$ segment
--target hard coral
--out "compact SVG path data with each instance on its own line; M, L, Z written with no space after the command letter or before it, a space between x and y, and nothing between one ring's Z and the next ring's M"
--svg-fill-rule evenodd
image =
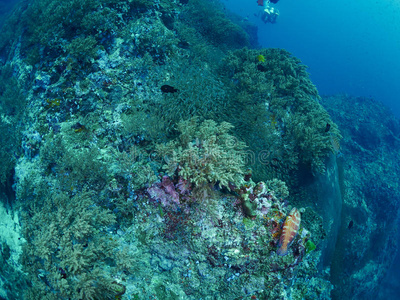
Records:
M268 178L280 178L290 185L296 175L294 171L303 168L307 173L311 171L315 174L324 172L325 168L324 161L331 153L330 133L340 138L340 134L338 128L318 101L319 97L317 89L310 80L305 66L301 64L299 60L283 49L269 49L257 50L241 49L229 53L224 60L220 70L222 75L226 78L225 84L231 87L231 103L236 104L229 109L235 112L240 118L230 118L237 129L236 134L240 137L255 151L263 153L268 149L267 156L262 159L262 164L253 166L254 176L257 180ZM257 59L260 55L264 57L264 62ZM324 130L329 123L329 133Z
M270 180L265 183L261 181L256 184L252 181L247 182L246 184L239 189L236 189L236 192L240 195L241 201L242 206L245 214L250 217L256 217L254 216L264 217L267 215L273 205L280 208L284 207L284 202L282 198L277 196L277 193L280 197L282 195L275 190L277 186L286 193L281 194L285 197L289 195L285 183L277 179L273 179L275 180Z

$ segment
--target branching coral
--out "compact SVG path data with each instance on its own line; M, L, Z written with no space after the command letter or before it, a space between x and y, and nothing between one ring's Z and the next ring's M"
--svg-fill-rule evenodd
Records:
M228 133L233 126L227 122L223 122L219 125L210 119L200 123L196 117L192 119L178 123L177 127L181 134L178 139L170 142L165 145L158 145L157 151L166 161L164 168L171 177L176 173L184 179L198 187L219 184L219 186L229 187L229 182L239 186L243 183L244 171L244 154L245 144Z
M103 296L118 294L112 284L112 280L100 267L104 266L104 260L113 256L112 250L114 246L112 239L107 238L106 228L115 222L115 217L108 211L97 206L92 199L93 195L87 191L70 198L65 194L50 194L43 202L43 206L37 207L32 204L30 213L25 213L24 222L24 228L28 243L25 245L23 259L27 271L31 274L34 285L28 293L30 299L44 299L46 294L50 295L55 294L58 299L72 298L77 299L110 299L111 296Z
M92 136L86 132L75 132L73 126L77 122L64 122L61 127L61 132L56 134L50 133L44 137L42 146L40 151L40 155L43 168L48 172L58 177L63 184L62 188L67 190L80 189L84 186L89 186L93 189L96 186L103 186L106 181L106 176L105 151L101 152L99 148L94 141Z

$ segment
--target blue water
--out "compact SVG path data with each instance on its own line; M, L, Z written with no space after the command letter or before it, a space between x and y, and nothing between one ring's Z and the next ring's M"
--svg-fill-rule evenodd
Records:
M281 0L274 6L281 12L276 24L264 24L259 17L253 16L261 10L255 0L223 0L229 9L257 24L258 28L259 41L262 47L275 47L284 48L292 53L308 66L312 81L322 95L344 93L349 95L371 97L384 103L391 108L396 115L400 117L400 86L398 82L400 74L400 1L394 0L379 1L373 0L333 1L323 0L317 1L305 0L301 1L287 0Z
M1 25L5 17L5 13L6 14L13 8L16 3L20 1L21 0L0 0L0 23Z

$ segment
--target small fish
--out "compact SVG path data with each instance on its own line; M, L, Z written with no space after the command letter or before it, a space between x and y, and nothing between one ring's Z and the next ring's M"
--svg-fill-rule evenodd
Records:
M266 59L265 58L263 55L258 55L257 58L258 62L265 62Z
M331 126L329 123L327 123L325 128L325 132L328 132L330 130Z
M164 85L161 87L161 91L164 93L172 93L179 92L179 90L169 85Z
M301 218L300 212L296 209L298 208L293 208L290 212L285 221L283 225L283 228L282 233L279 244L279 248L276 253L280 256L284 256L288 254L288 248L294 239L297 234L298 230L300 226Z
M348 225L348 229L351 229L352 228L354 224L353 220L351 220Z
M86 129L86 127L78 122L70 127L73 129L74 129L75 132L78 133Z

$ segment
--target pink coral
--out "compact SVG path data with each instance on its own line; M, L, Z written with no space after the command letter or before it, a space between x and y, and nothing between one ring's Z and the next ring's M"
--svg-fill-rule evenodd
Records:
M165 192L170 196L172 201L177 204L179 204L179 194L176 192L174 184L168 176L163 176L162 181L161 183L164 188Z
M180 203L179 199L180 195L179 194L176 190L174 185L171 179L167 176L163 176L161 182L154 183L152 186L147 189L147 191L152 199L156 200L161 202L161 203L164 207L166 206L179 205Z
M190 194L191 186L191 185L188 181L181 178L179 178L179 180L176 186L177 188L180 192L180 194L185 195L186 195Z

